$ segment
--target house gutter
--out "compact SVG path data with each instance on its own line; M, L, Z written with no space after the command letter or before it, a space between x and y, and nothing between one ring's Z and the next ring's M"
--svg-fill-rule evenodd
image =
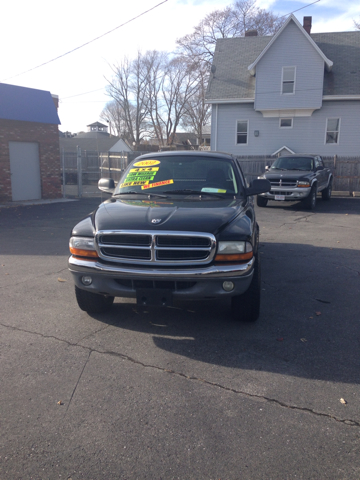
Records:
M356 100L360 100L360 95L324 95L323 97L323 101L338 101L351 100L349 101Z
M238 104L247 103L253 103L255 102L255 98L254 97L252 98L245 98L241 99L237 98L223 99L206 99L206 103L209 104L226 104L230 103L234 104L234 103Z

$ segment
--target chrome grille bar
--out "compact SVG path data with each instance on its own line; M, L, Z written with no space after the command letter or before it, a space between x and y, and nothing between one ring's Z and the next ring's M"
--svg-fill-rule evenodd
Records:
M152 264L172 266L181 265L186 265L207 264L211 262L214 256L216 248L216 240L213 234L198 232L156 231L139 231L119 230L103 231L97 231L95 238L96 248L100 258L107 261L121 263L129 263L139 265L147 265ZM126 242L127 239L132 241Z

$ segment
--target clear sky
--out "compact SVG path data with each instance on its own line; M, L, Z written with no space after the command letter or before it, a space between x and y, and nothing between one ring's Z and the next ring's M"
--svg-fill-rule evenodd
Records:
M137 51L158 50L173 51L176 45L176 39L189 33L211 10L222 9L233 2L226 0L168 0L153 9L164 0L110 0L104 1L86 0L64 0L59 1L39 0L4 1L1 7L0 49L0 82L45 90L58 95L60 100L59 113L61 123L60 130L74 132L85 131L88 124L100 120L99 115L109 98L106 94L107 79L112 77L111 65L115 65L124 57L134 58ZM321 0L309 6L312 0L258 0L257 5L278 15L285 15L293 12L302 24L303 16L312 16L312 33L355 30L354 21L360 22L360 0ZM120 28L120 25L152 8L152 10ZM112 33L101 36L114 29ZM89 42L85 47L78 48Z

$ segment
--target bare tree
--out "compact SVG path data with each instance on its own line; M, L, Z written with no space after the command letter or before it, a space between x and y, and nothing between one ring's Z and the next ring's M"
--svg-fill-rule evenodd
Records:
M136 59L132 61L126 58L118 65L113 67L114 76L112 80L107 80L109 83L107 90L109 95L117 104L123 113L123 117L126 129L130 137L130 141L137 146L148 133L148 124L147 120L148 114L148 90L147 85L148 79L146 58L139 52Z
M358 22L357 23L354 19L354 24L356 29L360 30L360 21Z
M197 62L205 63L210 67L217 39L239 36L237 29L237 22L230 7L227 7L223 10L216 10L207 15L194 29L193 33L186 35L176 41L179 48L179 52L189 58Z
M256 29L259 35L265 35L274 34L281 26L285 20L265 10L260 9L256 7L256 0L238 0L231 6L229 6L222 10L216 10L207 15L194 29L193 33L187 35L177 40L178 49L180 53L198 62L205 63L210 67L217 39L244 36L246 31Z
M149 104L151 105L150 112L154 131L156 136L163 145L172 145L179 125L183 116L185 105L196 92L198 83L199 73L194 64L190 64L184 57L176 57L165 62L166 57L162 56L162 62L153 65L154 68L151 75L152 83L150 87L151 97ZM164 70L162 72L156 68L160 67Z
M108 102L101 113L100 116L101 119L109 123L110 130L110 134L115 132L116 136L122 137L130 142L132 141L130 132L128 130L126 121L125 114L121 106L116 100L111 100L113 101ZM132 114L134 120L134 110Z
M181 126L187 130L195 133L198 139L199 146L202 144L203 136L203 128L209 124L211 113L211 109L210 105L205 103L205 92L209 76L207 70L199 66L199 78L196 91L193 96L189 98L184 107L184 112L181 121Z
M164 103L162 93L165 77L164 72L166 71L169 60L168 54L164 52L152 51L147 55L148 65L148 94L149 116L152 126L151 137L156 138L160 146L166 144L166 138L165 127L162 114L163 112L163 107Z

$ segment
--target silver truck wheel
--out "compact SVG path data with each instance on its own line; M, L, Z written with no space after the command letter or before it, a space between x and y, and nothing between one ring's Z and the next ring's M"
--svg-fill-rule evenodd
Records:
M310 210L314 210L316 205L316 201L317 191L316 185L312 185L314 186L312 187L309 195L304 201L305 207Z

